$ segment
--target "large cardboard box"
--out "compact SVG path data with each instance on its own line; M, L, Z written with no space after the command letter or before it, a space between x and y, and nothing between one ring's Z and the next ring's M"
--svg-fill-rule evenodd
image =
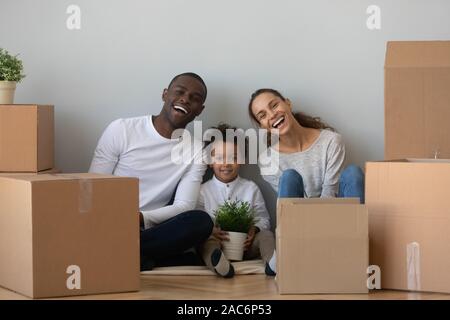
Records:
M119 292L139 290L140 281L138 195L138 179L95 174L52 174L0 177L0 286L36 298Z
M450 293L450 160L432 160L406 159L404 160L366 163L366 204L369 210L370 264L381 266L381 285L383 289L393 289Z
M54 164L54 107L49 105L0 105L0 171L13 172L34 172L53 168Z
M284 294L348 293L367 293L367 272L369 255L368 250L368 215L366 206L359 204L359 199L354 198L344 199L300 199L284 198L278 200L277 211L276 245L277 249L277 274L276 278L279 293Z
M385 160L405 158L450 158L450 96L450 41L402 41L400 42L388 42L385 61Z

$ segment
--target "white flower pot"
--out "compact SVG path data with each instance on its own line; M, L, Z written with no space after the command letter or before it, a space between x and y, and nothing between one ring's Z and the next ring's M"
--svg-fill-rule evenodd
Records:
M225 255L228 259L228 260L235 261L239 261L243 260L244 247L244 243L247 237L247 233L235 232L228 232L229 240L230 241L222 241L222 250Z
M14 95L16 87L16 82L14 81L0 81L0 104L13 104L14 102Z

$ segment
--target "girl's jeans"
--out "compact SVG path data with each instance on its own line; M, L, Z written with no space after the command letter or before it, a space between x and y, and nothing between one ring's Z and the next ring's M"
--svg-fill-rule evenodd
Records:
M364 203L364 173L357 165L350 165L344 169L339 178L339 188L337 197L343 198L356 197L360 199L360 203ZM304 197L304 186L302 177L295 169L286 169L282 174L280 178L278 190L278 198L295 198Z

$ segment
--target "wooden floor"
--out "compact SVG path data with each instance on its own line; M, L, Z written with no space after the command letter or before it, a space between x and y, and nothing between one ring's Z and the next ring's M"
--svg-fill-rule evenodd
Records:
M295 299L299 300L322 299L354 299L358 300L379 299L427 299L450 300L450 295L431 293L416 293L397 291L373 290L369 294L355 295L278 295L275 280L264 275L240 275L236 276L232 279L224 279L213 276L152 276L141 276L141 291L132 293L110 294L73 297L65 299L162 299L179 300L202 299L236 299L273 300L282 299L286 300ZM26 297L2 288L0 288L0 300L11 299L27 299Z

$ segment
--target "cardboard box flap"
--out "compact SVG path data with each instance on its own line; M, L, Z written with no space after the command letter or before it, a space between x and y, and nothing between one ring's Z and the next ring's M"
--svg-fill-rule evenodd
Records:
M404 67L419 68L450 67L450 41L392 41L387 43L387 47L385 63L385 68L406 68Z
M303 238L368 238L368 213L365 205L355 204L337 205L329 203L327 204L305 204L285 203L279 209L277 218L280 237Z
M407 158L403 159L384 160L374 161L370 161L366 163L370 163L418 163L423 163L438 164L436 163L450 164L450 159L432 159L424 158L426 159L412 158Z
M278 204L359 204L360 202L359 198L279 198L278 200Z
M327 204L325 203L334 204L350 204L348 203L359 204L359 198L277 198L277 208L276 213L278 222L280 218L279 213L283 211L282 208L287 206L288 207L292 205L299 204Z
M111 175L100 174L92 173L64 173L60 174L48 174L30 175L26 175L6 176L4 177L0 176L0 178L22 180L32 182L44 181L67 180L89 179L93 180L106 179L122 179L128 177L122 177ZM135 177L130 179L136 179Z

